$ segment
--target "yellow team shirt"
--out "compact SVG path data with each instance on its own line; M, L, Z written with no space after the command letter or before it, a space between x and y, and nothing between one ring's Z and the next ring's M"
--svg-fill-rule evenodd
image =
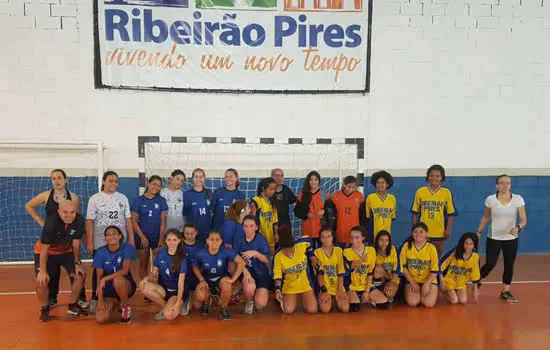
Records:
M390 255L386 255L380 252L377 252L375 266L381 265L384 271L384 275L383 279L373 281L375 286L379 286L383 285L386 281L394 280L399 286L400 280L399 278L394 278L395 275L399 275L401 272L401 266L397 252L396 247L392 245Z
M448 216L456 216L457 214L454 205L452 195L449 189L441 187L433 193L427 185L417 190L411 210L414 213L420 214L419 220L425 223L428 227L428 238L444 238L445 224L445 214Z
M257 208L257 216L259 217L260 223L259 231L266 239L272 252L273 252L275 243L274 234L274 227L278 222L278 215L276 210L274 210L271 204L268 199L262 196L256 196L251 199L255 204Z
M308 266L308 261L307 252L311 246L309 240L305 239L298 239L294 245L295 249L294 255L291 257L286 256L281 250L275 254L273 265L273 276L274 280L282 280L282 294L300 294L312 290L312 283L310 273Z
M314 254L320 261L319 273L323 274L324 279L324 283L328 291L328 294L335 296L337 291L338 285L338 278L345 275L345 271L343 259L343 250L339 247L333 247L332 252L329 257L323 249L324 248L319 248L314 251Z
M480 278L479 254L474 251L468 260L455 258L454 250L450 252L448 257L442 259L441 269L445 283L448 289L457 290L462 289L466 289L466 285L468 281L472 281L475 283L479 282Z
M400 254L401 268L403 271L406 267L416 283L424 283L431 273L440 273L438 255L435 247L432 243L427 242L419 250L413 241L410 249L407 241L402 246ZM432 284L437 284L437 278L434 278Z
M367 198L365 203L366 207L366 214L367 218L372 218L373 226L374 240L376 237L378 232L385 230L391 233L391 225L396 216L396 199L394 195L386 193L385 198L381 198L377 193L371 193Z
M373 274L376 260L376 253L373 247L365 246L364 252L360 255L354 251L352 247L346 248L344 251L344 257L348 274L348 279L347 284L349 284L348 289L361 292L366 290L372 286L367 286L368 276ZM351 266L353 262L361 259L363 255L367 255L367 261L362 263L359 267L352 271L351 270Z

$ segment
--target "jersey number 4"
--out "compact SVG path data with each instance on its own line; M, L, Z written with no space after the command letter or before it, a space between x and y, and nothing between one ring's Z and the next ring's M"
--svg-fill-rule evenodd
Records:
M118 211L109 211L108 214L109 219L117 219L119 218L119 214Z

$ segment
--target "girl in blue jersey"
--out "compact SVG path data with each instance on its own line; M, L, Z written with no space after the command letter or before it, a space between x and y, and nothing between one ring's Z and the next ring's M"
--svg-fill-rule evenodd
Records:
M211 207L212 193L204 185L206 176L204 170L197 168L192 172L193 188L184 193L184 215L186 219L186 222L195 224L198 229L198 241L205 243L209 230L211 222Z
M183 310L183 301L187 299L188 291L184 287L188 266L185 257L184 246L181 233L175 229L169 229L165 234L165 243L167 248L160 249L155 259L154 265L151 273L140 282L140 291L147 297L162 307L162 309L155 317L156 321L161 319L174 320Z
M243 239L244 233L242 224L245 217L250 214L250 207L246 201L247 200L236 200L230 207L227 212L226 219L224 224L221 229L222 234L224 242L224 246L228 248L232 248L237 242Z
M203 304L196 300L196 296L193 292L195 291L198 284L198 280L192 269L194 259L199 251L205 248L205 245L197 240L198 228L193 224L188 223L184 225L183 233L186 259L188 267L188 273L186 274L185 285L188 297L184 301L183 309L181 313L184 317L188 314L191 308L191 302L195 309L200 309Z
M131 308L128 301L134 294L136 289L136 284L130 272L130 268L133 261L137 260L135 249L128 243L123 243L123 234L120 228L116 226L108 226L104 233L107 244L97 249L94 256L93 267L96 269L98 290L97 288L98 304L96 310L96 322L101 323L108 322L119 310L123 310L120 322L126 324L131 322Z
M259 310L267 305L268 299L268 289L271 285L271 278L269 268L270 259L269 246L266 239L262 235L257 233L258 227L257 218L252 215L247 215L243 220L244 237L235 244L233 248L246 262L246 268L243 273L243 277L242 281L244 294L247 301L244 310L245 314L252 314L255 306Z
M245 194L238 189L240 184L239 180L238 173L235 169L231 168L226 170L225 175L225 180L226 186L215 190L213 194L212 203L212 209L213 213L212 222L212 230L220 230L224 224L225 220L226 214L231 204L238 200L245 200Z
M166 218L168 211L168 206L165 198L159 195L162 187L162 180L158 175L154 175L149 178L148 184L143 195L136 198L133 202L131 208L133 229L135 233L135 245L139 261L140 271L140 278L144 278L150 270L149 264L150 248L155 254L161 246L164 241L164 234L166 223Z
M231 320L230 314L227 308L230 300L232 286L242 273L245 267L245 261L231 249L226 248L222 246L223 241L221 233L216 231L210 231L206 242L207 248L198 252L193 263L193 271L199 281L195 294L198 302L202 303L201 315L205 316L208 315L211 302L210 298L210 294L221 297L221 308L220 317L224 320ZM228 268L229 262L235 262L237 266L236 271L231 278L229 275Z

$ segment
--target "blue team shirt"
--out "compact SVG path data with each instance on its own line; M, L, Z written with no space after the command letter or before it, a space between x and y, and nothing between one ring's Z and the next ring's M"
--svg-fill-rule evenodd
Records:
M159 195L158 195L153 198L149 199L144 196L137 197L133 202L131 206L131 211L137 213L139 216L139 226L147 238L158 239L160 236L160 226L162 213L168 211L168 206L165 198Z
M269 261L270 257L270 250L269 245L266 239L261 234L257 233L252 241L248 242L245 237L240 240L233 246L233 250L240 254L247 251L252 250L257 251L265 256ZM252 258L246 262L248 271L249 270L255 279L261 276L270 276L269 266L256 258Z
M224 187L215 190L212 199L212 207L213 213L212 222L212 226L211 226L213 230L220 230L224 224L225 220L225 215L229 207L237 200L246 200L245 194L237 189L233 190L229 190Z
M154 266L159 268L159 284L167 290L172 292L177 291L178 285L179 275L182 273L187 274L188 266L186 258L183 259L178 272L174 272L172 269L173 260L173 256L169 255L167 248L163 248L158 251L158 253L154 262Z
M223 247L222 246L216 255L210 255L207 248L199 251L196 255L193 265L199 267L203 276L207 282L212 283L218 282L220 279L229 275L227 267L229 262L233 261L237 258L237 253L231 249Z
M244 237L244 231L242 225L230 219L226 219L225 222L220 231L221 231L224 244L231 244L234 249L234 245Z
M184 248L188 266L191 267L195 258L197 253L201 250L206 248L206 246L202 243L196 240L195 244L191 245L184 243Z
M211 218L211 203L205 190L198 192L193 189L190 189L184 193L184 215L186 218L186 222L195 224L198 228L198 232L197 239L201 242L205 242L210 228Z
M95 255L93 261L93 267L96 268L103 269L105 277L116 272L122 269L123 264L124 260L137 260L136 250L128 243L121 243L120 248L114 252L110 252L107 245L103 246L96 250ZM127 276L130 275L131 277L130 271Z

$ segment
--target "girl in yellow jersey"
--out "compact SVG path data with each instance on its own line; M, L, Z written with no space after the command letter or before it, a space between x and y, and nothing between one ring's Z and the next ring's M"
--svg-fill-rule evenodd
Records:
M454 218L457 214L454 204L452 195L449 189L442 187L442 184L445 180L445 169L440 165L432 165L427 171L426 181L429 182L427 186L422 187L417 190L411 210L412 214L412 223L414 224L420 221L424 222L428 226L429 232L428 236L430 241L436 246L439 256L443 254L444 243L446 239L450 238Z
M460 239L456 248L447 253L441 260L440 289L450 304L466 304L468 299L467 290L467 281L473 281L473 301L477 304L479 293L480 270L479 263L479 256L476 252L478 244L478 238L476 233L464 233Z
M376 188L376 192L368 195L365 204L365 212L366 216L364 218L367 222L361 225L365 227L369 227L369 241L372 242L376 239L378 232L384 230L391 234L391 225L396 216L396 199L394 195L387 193L387 190L391 188L393 184L393 179L392 175L385 171L379 171L371 175L371 184Z
M320 288L318 297L319 301L319 307L321 312L326 313L330 312L335 302L341 312L349 312L349 299L346 293L344 285L344 278L345 272L343 254L343 250L339 247L333 246L334 236L333 229L325 227L320 230L320 239L322 246L314 251L314 255L318 260L319 264L317 276L317 280Z
M375 238L374 247L376 251L376 265L374 271L373 282L378 292L382 293L389 301L391 303L398 289L400 282L401 266L397 252L397 249L392 244L390 233L382 229Z
M428 308L435 306L438 294L437 283L437 277L440 271L437 251L434 245L427 240L428 231L428 227L424 222L419 222L413 225L413 229L412 236L406 240L401 248L400 255L400 259L402 266L402 272L407 284L405 287L405 298L408 305L415 307L420 304Z
M297 296L300 294L305 311L309 313L316 313L318 309L317 300L313 288L313 282L310 269L308 263L308 258L312 255L311 246L311 239L308 237L301 237L295 241L290 230L282 228L279 237L279 245L280 249L275 255L273 263L273 277L275 281L275 295L276 299L281 305L283 312L287 314L291 314L295 311L297 303Z
M278 238L277 230L278 218L275 197L274 197L276 186L275 180L271 178L264 178L259 183L257 191L257 196L254 196L250 204L250 210L252 215L255 215L259 218L260 222L259 232L265 237L268 242L270 249L270 254L273 256Z
M371 302L370 293L373 287L373 273L375 265L376 255L374 248L366 246L363 241L366 239L366 230L360 226L356 226L351 229L350 235L351 247L344 249L344 259L347 272L345 280L346 288L350 302L350 312L359 312L361 304Z

